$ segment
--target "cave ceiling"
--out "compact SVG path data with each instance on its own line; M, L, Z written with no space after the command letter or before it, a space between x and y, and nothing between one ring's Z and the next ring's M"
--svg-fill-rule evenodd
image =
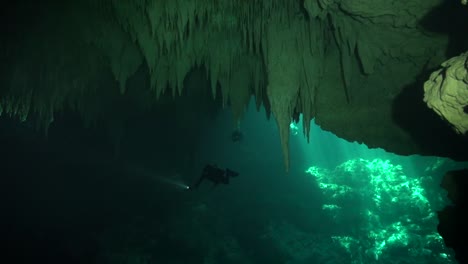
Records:
M169 91L175 99L196 85L186 85L186 77L195 68L202 68L208 83L205 88L226 107L231 109L235 118L241 122L243 113L252 96L259 107L264 107L277 123L286 166L289 160L288 148L289 126L301 113L305 126L305 136L309 137L309 121L313 119L323 128L347 140L359 142L400 154L446 155L455 159L467 159L466 144L468 91L467 60L468 38L467 30L468 12L465 1L425 0L234 0L130 0L30 1L22 0L4 7L1 12L2 32L0 56L0 113L23 120L35 119L45 128L52 122L56 113L69 109L78 112L86 122L123 118L126 110L115 106L121 97L131 95L139 98L138 108L144 109L158 103L162 94ZM188 103L185 110L192 111Z

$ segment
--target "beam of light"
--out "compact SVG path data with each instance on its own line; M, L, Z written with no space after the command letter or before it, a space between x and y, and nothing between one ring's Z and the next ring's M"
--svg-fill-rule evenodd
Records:
M154 179L159 181L160 182L168 184L176 187L179 188L187 190L191 188L190 187L181 181L172 179L166 177L160 176L153 176Z
M142 168L133 164L134 165L128 165L127 169L131 172L144 177L147 178L158 181L158 182L162 183L176 187L180 189L189 190L190 186L186 184L182 181L179 179L173 179L170 175L164 174L162 175L158 173L156 173L144 168ZM175 174L173 174L177 176L179 175Z
M356 142L350 142L340 138L330 132L323 130L319 125L315 124L315 120L311 120L310 129L310 142L308 143L306 138L302 133L304 126L303 116L301 114L299 123L292 123L290 126L291 133L290 148L291 152L299 153L299 156L303 158L305 163L312 163L317 166L331 169L349 160L357 157L369 159L372 159L377 156L380 157L388 155L383 149L378 148L370 149L364 144Z

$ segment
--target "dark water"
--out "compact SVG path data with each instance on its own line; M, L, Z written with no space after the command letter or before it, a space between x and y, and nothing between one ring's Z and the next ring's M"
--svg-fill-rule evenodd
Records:
M227 110L211 122L200 122L204 132L201 137L168 125L167 145L149 140L152 131L145 131L140 143L125 147L140 153L112 158L109 143L99 133L70 125L44 140L27 128L2 119L1 142L2 175L1 180L1 234L6 246L2 247L4 259L13 259L9 263L120 263L124 264L177 263L385 263L454 263L452 250L447 249L436 231L437 221L436 212L447 203L446 194L438 185L445 171L467 165L436 157L402 157L379 150L369 150L363 145L346 142L314 126L311 132L311 141L308 145L302 135L302 127L291 128L291 171L285 173L275 121L266 121L264 113L250 110L239 127L244 136L240 142L232 142L230 136L235 126ZM214 187L205 181L198 190L188 191L185 186L194 183L207 163L229 168L241 173L228 184ZM171 148L183 149L184 145L196 141L197 153L171 152ZM179 134L179 144L170 143L169 137ZM158 147L165 151L150 151Z

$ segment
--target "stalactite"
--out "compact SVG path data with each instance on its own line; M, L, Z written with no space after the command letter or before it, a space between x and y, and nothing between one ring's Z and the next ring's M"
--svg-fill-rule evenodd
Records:
M238 59L235 64L235 70L234 68L230 80L230 84L229 99L234 119L236 123L240 122L247 106L250 100L252 83L253 79L250 74L254 65L253 59L246 56L243 56Z
M301 107L300 111L303 115L303 120L304 134L309 141L310 123L315 115L316 109L316 91L320 85L323 74L323 68L321 65L324 60L325 53L324 52L327 41L326 30L324 30L323 21L319 19L312 19L312 20L303 24L301 33L298 36L298 47L301 53L302 73L302 77L299 100Z
M266 64L268 77L268 85L267 90L268 98L271 104L271 108L277 122L281 139L281 144L284 156L284 161L287 171L289 168L289 127L298 96L299 90L301 83L302 63L300 59L300 52L296 44L297 31L289 30L298 25L289 28L278 23L270 23L268 30L267 35L265 40L267 44ZM298 21L293 21L293 23L298 23Z

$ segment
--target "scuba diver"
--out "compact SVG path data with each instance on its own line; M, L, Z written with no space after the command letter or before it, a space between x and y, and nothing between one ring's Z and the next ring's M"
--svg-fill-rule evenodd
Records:
M229 180L231 177L235 177L239 175L240 174L236 172L226 168L227 169L221 169L219 168L215 165L206 165L203 170L202 174L199 179L194 186L189 187L189 189L194 189L198 187L201 183L205 179L210 181L214 183L213 187L214 187L221 183L224 184L229 184Z
M232 132L231 137L232 142L238 142L242 141L242 140L244 136L240 129L240 122L238 122L236 127L234 131Z
M243 137L243 133L238 129L237 129L233 131L231 135L231 140L234 142L238 142L242 141Z

